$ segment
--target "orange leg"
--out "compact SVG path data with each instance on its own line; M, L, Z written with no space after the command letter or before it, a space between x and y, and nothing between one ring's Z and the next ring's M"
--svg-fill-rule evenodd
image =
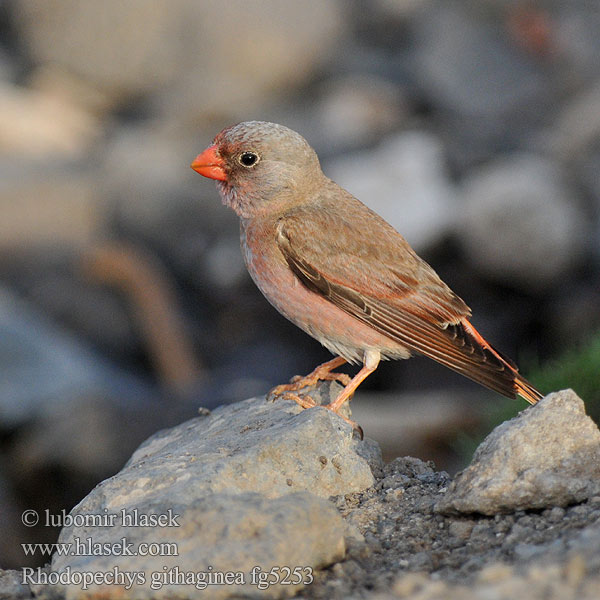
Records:
M363 433L362 429L358 424L342 415L339 412L345 402L349 400L359 386L369 375L375 371L380 361L380 355L379 351L371 350L367 350L364 355L363 366L360 371L356 374L340 393L335 400L324 407L335 413L351 425L353 428L358 430L361 439L363 439Z
M377 366L372 367L364 366L361 369L352 379L340 393L335 400L325 407L338 414L344 403L349 400L362 382L372 373L376 370Z
M287 392L294 392L299 390L316 384L321 380L335 380L339 381L345 386L349 384L351 380L349 376L343 373L335 373L331 371L336 368L344 364L347 361L341 357L337 357L320 365L309 374L303 377L295 376L289 384L278 385L269 392L269 396L273 399ZM308 399L310 406L314 406L314 402ZM288 394L289 397L299 397L294 394ZM305 408L308 407L295 400Z
M279 396L295 401L304 408L312 408L317 404L310 397L297 395L293 392L316 383L320 380L337 380L342 382L345 386L336 399L323 407L330 410L339 416L359 432L361 440L363 437L363 432L361 427L355 422L346 417L339 412L345 402L351 398L358 387L371 373L375 371L380 361L380 352L376 350L368 350L364 353L363 366L359 372L352 378L344 374L330 372L346 362L341 356L322 364L306 377L294 378L290 384L286 384L275 387L269 394L272 398Z

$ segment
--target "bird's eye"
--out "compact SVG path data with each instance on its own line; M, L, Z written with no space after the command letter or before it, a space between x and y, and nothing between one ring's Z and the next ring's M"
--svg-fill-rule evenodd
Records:
M256 165L259 161L259 157L256 153L247 151L240 154L238 159L240 164L246 167L252 167Z

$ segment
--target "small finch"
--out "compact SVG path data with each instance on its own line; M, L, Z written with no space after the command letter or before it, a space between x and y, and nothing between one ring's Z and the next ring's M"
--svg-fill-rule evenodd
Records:
M233 209L240 218L242 252L250 275L269 302L283 315L330 350L337 357L314 369L312 373L289 384L277 386L271 393L292 398L305 408L315 405L311 398L294 393L321 380L340 380L345 387L327 407L337 413L365 378L376 369L381 359L407 359L415 352L424 355L509 398L520 396L534 405L542 396L519 372L515 364L490 345L469 322L470 309L413 250L402 236L382 218L323 174L316 153L301 135L285 127L274 123L250 121L226 128L217 135L212 144L192 162L191 167L201 175L215 180L223 203ZM362 368L353 378L333 370L345 363L362 363Z

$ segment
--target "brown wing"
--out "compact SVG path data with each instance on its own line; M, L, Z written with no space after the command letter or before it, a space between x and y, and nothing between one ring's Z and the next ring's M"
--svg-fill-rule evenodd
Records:
M277 231L279 247L289 266L303 284L312 291L321 295L349 314L410 349L429 357L501 394L514 398L519 391L515 383L516 367L482 339L466 319L471 313L466 304L447 287L430 267L416 255L405 240L385 221L350 196L351 200L346 214L311 207L296 210L280 219Z

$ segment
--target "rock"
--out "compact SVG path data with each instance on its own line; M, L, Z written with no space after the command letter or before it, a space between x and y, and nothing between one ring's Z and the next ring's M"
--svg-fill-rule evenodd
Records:
M468 516L442 515L433 508L445 492L450 480L444 472L435 472L431 464L407 457L397 459L385 465L374 486L362 492L336 498L336 505L346 520L355 526L364 537L364 544L349 545L345 560L322 574L304 594L313 598L367 598L371 600L387 598L483 599L528 597L557 600L572 597L594 598L592 591L600 581L597 574L600 567L600 496L578 505L566 507L557 522L555 509L524 511L514 514L497 514L492 518L476 514Z
M452 522L449 527L448 530L450 536L457 538L460 540L465 540L469 538L473 529L474 525L473 521L457 521Z
M525 410L513 419L497 427L478 448L469 467L457 476L442 499L437 502L436 511L443 513L479 513L487 515L526 509L540 509L577 503L598 494L600 490L600 432L592 420L586 416L583 402L571 389L550 394L535 406Z
M182 2L155 2L150 6L138 0L125 4L110 0L99 5L85 5L69 0L52 0L48 3L35 0L22 0L17 2L14 10L15 26L27 44L33 60L40 64L55 63L100 87L118 94L142 93L159 85L169 82L177 57L178 46L172 42L177 38L178 21L181 17ZM65 29L64 22L69 22L70 26Z
M111 501L111 507L148 500L168 502L168 498L192 499L208 493L240 493L249 491L261 493L269 497L276 497L298 491L309 491L321 498L363 490L374 482L369 460L375 464L381 460L371 442L359 442L353 438L351 427L330 411L318 408L305 411L291 401L268 401L263 398L255 398L232 405L219 407L206 418L197 418L170 429L159 432L141 445L118 475L102 483L95 491Z
M14 600L26 600L33 599L33 596L28 586L24 585L22 582L22 570L0 570L0 598Z
M309 0L303 4L287 3L269 0L254 4L251 11L243 0L235 0L223 4L206 1L187 4L186 22L181 24L183 39L189 38L175 68L178 78L173 85L163 89L155 104L161 115L171 116L179 122L187 124L226 115L224 126L233 122L247 120L249 113L264 114L265 108L283 93L288 93L309 80L343 37L346 21L343 3L336 0ZM236 32L236 44L231 43L232 32ZM209 60L198 60L198 56L209 56ZM170 11L173 3L166 1Z
M0 248L4 250L49 244L55 247L59 244L79 248L92 240L99 230L102 213L101 199L94 178L72 165L62 163L38 162L18 163L12 159L0 160L0 211L2 215L0 222Z
M593 575L583 582L573 585L569 580L570 569L554 564L531 568L522 573L513 568L498 562L483 570L480 577L468 584L456 582L449 583L427 577L421 573L411 573L400 576L393 585L394 595L379 595L376 600L395 600L399 598L417 598L421 600L472 600L505 599L525 597L531 600L562 600L566 598L577 598L583 600L595 600L600 579L597 575Z
M73 105L82 111L96 118L103 126L108 123L103 120L114 108L110 95L93 86L90 82L80 78L54 63L45 65L32 69L28 79L28 88L64 104L68 106Z
M574 200L574 192L566 186L556 164L525 153L498 160L477 170L464 182L463 191L464 206L455 233L463 247L467 258L477 270L498 281L529 290L542 290L555 284L557 278L566 272L580 259L585 246L587 225Z
M42 569L39 576L63 577L70 586L31 586L37 597L81 597L81 572L99 580L116 572L138 574L147 584L125 591L122 586L92 587L88 593L119 597L205 597L192 585L175 587L176 578L188 577L196 582L207 573L242 572L246 582L250 579L249 568L283 564L314 567L339 560L346 540L346 559L321 573L300 595L313 598L380 598L405 597L475 599L521 597L527 589L527 597L556 600L570 596L595 599L600 565L600 494L579 505L487 517L476 514L467 517L441 514L433 508L448 488L450 476L415 458L399 458L382 466L371 444L356 443L356 449L371 455L375 484L363 490L330 498L337 507L292 485L303 463L297 462L294 473L284 475L270 452L275 433L286 439L302 454L298 431L315 432L296 425L299 419L325 412L315 408L296 415L297 408L284 400L269 407L277 414L269 416L256 399L215 411L217 418L205 417L205 431L221 454L223 463L246 453L246 444L262 434L267 436L266 455L254 454L272 474L273 488L278 497L269 498L262 480L256 478L262 494L245 485L241 466L237 478L243 485L213 492L208 484L195 485L205 455L192 451L192 436L200 448L211 444L204 442L194 420L176 427L179 439L164 431L147 442L119 475L98 486L70 513L74 523L65 522L60 543L116 544L116 551L94 556L54 555L51 571ZM539 410L528 432L543 461L548 448L534 436L559 438L565 454L585 436L585 427L575 428L576 417L585 420L579 401L566 392L550 396L512 422L525 423ZM179 556L164 555L171 546L162 546L163 557L117 556L118 548L145 543L176 544ZM255 585L210 586L202 593L214 597L258 595ZM141 515L162 515L163 526L135 527L135 514L139 526ZM575 425L569 426L552 418L553 402L563 407ZM86 515L115 515L113 525L85 523ZM297 591L292 587L265 590L266 597L280 597ZM302 458L310 470L314 453L310 436ZM336 392L323 386L317 392L320 403ZM281 476L292 481L288 494L278 486ZM320 453L318 462L324 468L336 463ZM157 476L160 458L171 477ZM588 483L595 484L597 473L589 468ZM246 429L240 428L241 416L250 414ZM347 435L343 431L333 431L332 438ZM565 409L559 398L571 398ZM238 444L222 444L228 436ZM147 587L156 577L154 591ZM208 472L215 472L208 457ZM515 437L515 445L526 443ZM122 509L129 517L123 522ZM573 460L582 458L575 452Z
M14 427L39 417L45 413L52 415L60 404L67 404L75 398L103 396L127 397L130 406L151 396L150 386L125 373L121 373L78 339L57 327L25 301L19 300L5 289L0 287L0 354L2 358L2 376L0 380L0 419L5 427Z
M97 118L74 102L64 98L60 98L44 89L37 90L20 87L0 81L0 156L21 157L25 159L34 159L55 160L59 158L73 159L81 156L100 135L100 124Z
M148 495L145 499L139 498L132 503L122 503L119 496L113 497L93 492L70 515L84 519L86 513L115 516L114 526L102 527L70 526L63 528L59 543L118 544L124 539L131 549L138 549L143 544L155 544L164 551L162 556L55 556L52 563L53 572L70 573L73 583L64 590L67 599L80 597L82 585L74 578L80 573L106 574L110 577L116 571L136 574L134 585L115 585L110 579L103 584L90 585L87 593L101 595L106 598L170 598L174 597L205 598L256 597L261 582L261 597L276 598L286 597L314 579L314 570L340 560L344 554L344 523L333 505L306 492L289 494L279 498L269 499L259 494L249 492L235 495L203 493L192 499L193 494L167 494L161 499ZM163 516L165 525L150 527L136 526L136 520L147 515ZM266 585L271 569L275 571L270 581L286 575L285 566L291 567L293 585L276 584ZM231 573L230 585L202 585L223 574ZM146 482L146 487L152 487L142 468L137 470Z
M415 62L414 71L424 94L434 110L447 139L448 156L459 167L468 166L489 158L498 150L516 147L531 134L533 127L543 121L552 105L553 92L550 79L534 58L526 55L503 34L503 26L491 18L495 11L482 10L477 2L431 2L427 8L421 11L413 24Z
M134 454L121 472L98 485L71 513L72 523L63 528L59 543L73 543L118 544L124 539L136 548L143 544L176 543L178 555L142 556L76 556L55 554L52 565L53 572L136 572L141 579L126 594L133 598L167 598L183 588L187 598L203 597L224 598L257 591L251 580L253 566L266 571L279 565L305 568L303 583L310 583L307 573L343 558L346 528L337 510L324 498L360 491L374 483L373 471L382 468L379 450L372 442L354 440L351 427L330 411L318 408L302 410L292 401L279 400L273 403L260 397L217 409L208 416L197 418L152 436ZM204 595L192 585L184 588L166 581L179 572L197 578L208 572L242 572L243 584L208 588ZM140 527L120 511L133 515L167 515L169 527ZM300 586L274 585L264 592L269 597L283 597ZM84 518L88 515L116 515L100 526L86 526ZM118 595L124 591L118 586L90 587L91 591ZM77 582L66 590L67 597L77 597L81 587ZM334 386L328 395L326 386L317 392L323 401L340 389ZM350 528L351 538L361 538Z
M366 151L329 162L325 166L324 170L326 174L393 225L418 252L428 248L437 243L453 225L456 208L454 200L455 191L445 171L443 150L440 142L434 135L421 131L401 133L388 139L374 151Z
M569 162L574 158L585 159L590 150L592 145L600 139L600 80L592 86L583 90L565 103L557 117L550 136L550 141L552 149L562 161Z
M246 111L267 99L275 90L303 82L341 34L343 18L340 4L334 0L312 0L301 5L270 0L255 5L249 11L246 3L236 0L223 5L209 1L159 0L149 4L143 0L133 0L126 3L110 0L99 3L82 3L71 0L19 0L14 8L16 30L27 45L33 60L40 64L55 63L109 94L118 102L161 90L163 94L162 108L171 115ZM235 43L230 43L235 32Z
M343 150L348 147L355 147L371 143L396 128L407 115L407 109L397 86L382 78L373 76L349 76L344 78L329 80L322 86L320 99L313 117L319 124L319 138L327 141L327 147L329 151Z

